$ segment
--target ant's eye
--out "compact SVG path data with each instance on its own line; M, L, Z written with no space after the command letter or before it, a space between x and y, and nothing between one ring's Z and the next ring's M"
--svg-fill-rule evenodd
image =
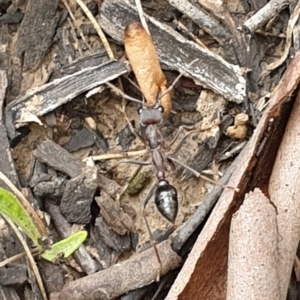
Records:
M159 112L163 113L164 111L164 110L163 106L159 106L158 108Z
M142 110L141 106L139 109L138 107L137 113L138 111L139 116L140 114L141 116Z

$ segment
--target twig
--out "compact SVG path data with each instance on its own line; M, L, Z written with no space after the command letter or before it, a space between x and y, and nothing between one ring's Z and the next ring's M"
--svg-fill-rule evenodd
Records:
M142 6L140 0L135 0L136 8L137 6L137 11L139 15L141 22L144 28L147 32L150 36L151 35L145 18L144 15Z
M110 59L114 59L114 55L110 46L101 28L96 20L89 10L83 2L82 0L76 0L76 1L81 8L89 19L93 25L97 32L105 48Z
M94 161L104 160L117 159L130 157L135 156L144 155L147 151L147 149L142 149L144 150L133 151L122 153L118 153L106 154L95 156L91 156L83 159L83 162L85 162L89 159L91 158Z
M42 221L36 212L25 197L4 174L0 171L0 180L2 180L12 191L18 198L21 203L26 210L33 219L34 222L38 227L42 236L47 236L48 234L47 230Z
M75 29L72 23L70 18L68 16L67 20L70 26L72 35L75 43L77 44L77 48L79 52L80 56L83 56L83 53L81 47L80 47L78 39L76 34Z
M39 271L37 267L31 252L25 240L21 234L18 229L12 221L4 216L3 214L2 216L5 220L11 227L14 232L20 241L25 251L29 261L30 265L35 276L41 293L44 300L46 300L48 299L43 285L42 279L39 273Z
M0 268L1 268L7 265L7 264L11 264L13 262L22 258L27 255L26 252L21 252L23 253L20 253L4 260L5 261L0 262ZM34 255L39 253L39 251L36 247L36 249L34 249L30 252Z
M70 16L73 21L75 26L79 33L82 39L88 48L91 52L92 53L94 53L93 49L91 47L86 40L84 35L80 27L78 27L75 21L75 18L66 0L62 0L69 13Z

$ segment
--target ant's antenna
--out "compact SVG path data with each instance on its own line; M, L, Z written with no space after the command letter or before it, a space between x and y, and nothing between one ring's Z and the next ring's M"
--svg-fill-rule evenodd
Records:
M124 98L131 101L141 104L143 104L143 101L137 99L129 96L127 95L121 90L114 85L109 82L104 83L118 94Z
M163 98L165 95L171 91L179 80L185 73L186 72L182 71L180 73L175 79L165 92L159 97L159 99ZM199 60L200 59L197 59L193 60L190 64L189 62L188 66L192 66L193 64Z

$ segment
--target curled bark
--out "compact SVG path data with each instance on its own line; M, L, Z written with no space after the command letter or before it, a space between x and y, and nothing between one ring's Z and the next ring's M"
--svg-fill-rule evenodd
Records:
M277 235L276 212L274 207L260 189L256 189L246 195L245 199L238 212L234 214L231 222L229 246L228 269L227 294L226 300L253 299L279 300L279 291L277 267L278 260L277 245Z
M287 292L292 268L300 238L300 204L299 199L300 187L299 185L300 175L299 171L300 167L300 151L299 147L300 141L300 125L299 121L300 107L300 93L298 93L283 139L279 149L270 180L269 188L270 200L276 205L278 216L277 214L278 233L279 239L278 244L279 262L278 266L279 274L280 299L285 299Z

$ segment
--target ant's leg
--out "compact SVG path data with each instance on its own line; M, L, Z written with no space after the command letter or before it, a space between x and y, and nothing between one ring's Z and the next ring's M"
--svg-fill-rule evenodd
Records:
M186 169L192 173L198 178L202 178L204 180L214 184L217 185L221 186L223 188L227 188L234 189L237 193L239 190L239 189L235 187L224 185L209 178L203 175L197 171L190 167L182 163L176 159L168 156L168 160L169 159L174 162L178 164Z
M173 151L171 155L172 155L176 154L181 147L188 136L192 133L196 132L198 133L207 131L219 125L219 123L217 124L213 124L212 126L202 129L197 129L193 126L189 127L187 126L180 126L177 132L171 142L165 147L163 148L165 149L169 148L177 139L180 133L184 130L188 131L187 133L180 142L177 146L175 150Z
M153 195L157 187L157 182L150 190L147 195L143 202L143 205L142 210L143 216L146 226L150 239L150 241L154 249L157 259L159 266L159 271L156 281L159 281L162 269L162 265L161 261L156 244L157 244L154 238L148 222L147 219L145 212L145 209L148 202Z
M168 149L169 148L175 143L179 136L183 131L184 130L188 131L187 135L184 139L185 140L188 135L194 131L195 129L195 127L194 126L190 127L186 126L180 126L177 131L175 135L168 145L164 147L164 149ZM178 151L177 149L176 153ZM183 141L181 144L182 145Z

